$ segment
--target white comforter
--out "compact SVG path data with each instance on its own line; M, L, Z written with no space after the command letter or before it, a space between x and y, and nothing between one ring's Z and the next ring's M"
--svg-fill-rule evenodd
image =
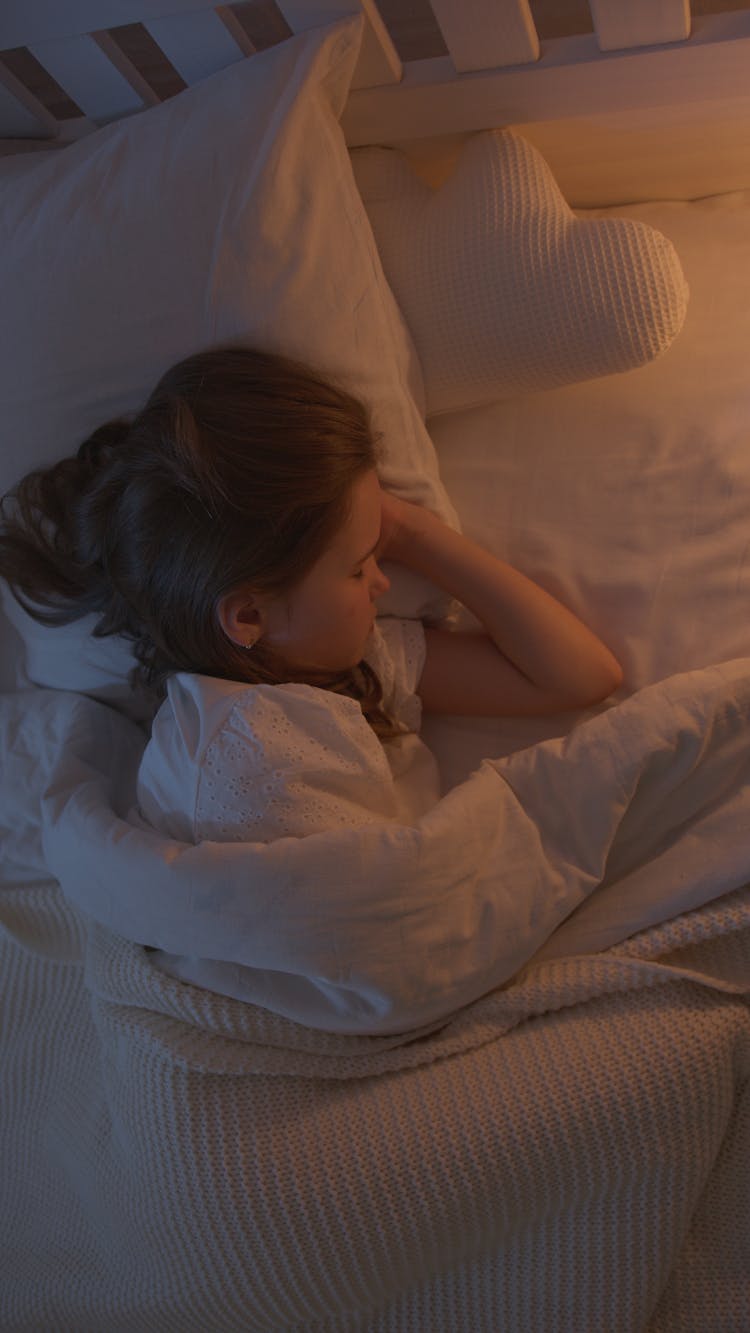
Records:
M390 822L269 844L179 844L148 830L130 807L134 772L144 739L135 725L81 696L39 692L34 712L10 696L4 707L7 753L2 797L9 835L41 828L44 865L58 878L70 903L116 934L165 951L167 970L313 1027L339 1032L400 1033L440 1021L512 978L532 958L599 950L750 883L750 659L671 677L581 725L568 736L483 765L411 827Z

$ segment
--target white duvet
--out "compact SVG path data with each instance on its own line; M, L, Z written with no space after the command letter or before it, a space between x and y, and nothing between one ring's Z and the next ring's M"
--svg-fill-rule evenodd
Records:
M750 658L668 678L578 726L572 733L498 760L487 760L413 825L383 824L261 844L177 843L146 829L132 807L135 773L144 738L137 726L84 696L44 692L4 697L1 711L4 763L0 803L8 860L54 873L70 903L118 936L163 950L162 966L185 979L253 1003L312 1028L344 1033L397 1034L440 1021L514 977L531 959L601 950L653 925L700 906L750 883Z

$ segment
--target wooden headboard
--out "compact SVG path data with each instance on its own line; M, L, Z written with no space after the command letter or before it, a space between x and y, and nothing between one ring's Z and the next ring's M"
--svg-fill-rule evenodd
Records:
M5 0L0 9L0 154L62 147L103 125L150 107L225 66L303 30L363 8L366 20L365 38L353 88L342 122L348 144L398 143L426 178L436 182L450 169L452 157L465 135L491 126L516 125L544 152L571 204L584 206L658 197L686 198L750 187L750 9L734 0L703 0L690 7L689 0L404 0L247 0L227 5L209 0Z

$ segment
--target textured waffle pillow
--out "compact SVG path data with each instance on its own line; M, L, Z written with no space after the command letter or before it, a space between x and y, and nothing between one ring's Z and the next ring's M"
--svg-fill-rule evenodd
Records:
M424 401L419 364L406 326L385 278L339 123L358 55L363 22L360 15L301 35L237 63L164 103L28 163L0 166L0 289L4 295L0 332L0 396L3 406L0 494L30 470L72 453L96 425L141 407L157 380L171 364L203 348L235 340L296 356L333 375L369 405L383 448L382 480L387 487L459 524L438 474L437 459L423 420ZM18 613L13 620L27 647L26 669L34 683L117 695L119 679L126 699L130 647L91 639L89 619L66 631L45 630ZM395 570L391 589L380 605L381 612L409 617L430 611L439 618L449 600L408 570Z
M436 191L422 182L397 150L370 148L352 151L355 177L373 227L384 269L415 341L424 377L428 414L450 411L639 367L665 352L683 324L689 293L674 246L651 226L619 217L580 221L567 205L546 162L534 147L513 131L487 131L468 139L451 177Z

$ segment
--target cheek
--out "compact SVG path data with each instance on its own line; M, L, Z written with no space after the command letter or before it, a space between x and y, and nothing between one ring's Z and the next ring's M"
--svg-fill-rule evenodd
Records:
M369 629L372 619L373 606L369 593L369 586L365 580L339 579L305 588L303 597L295 599L293 621L289 634L290 640L318 641L327 637L332 639L348 633L359 635Z
M325 593L314 597L307 601L296 623L305 632L309 634L334 633L343 626L361 621L365 613L366 598L363 590L356 583L348 583L328 588Z
M336 626L343 627L350 627L357 632L361 631L363 625L370 622L373 609L366 583L353 582L346 585L330 603L330 621L333 631Z
M365 599L362 592L356 584L352 590L348 589L343 593L339 599L339 615L342 619L349 620L355 620L362 616Z

